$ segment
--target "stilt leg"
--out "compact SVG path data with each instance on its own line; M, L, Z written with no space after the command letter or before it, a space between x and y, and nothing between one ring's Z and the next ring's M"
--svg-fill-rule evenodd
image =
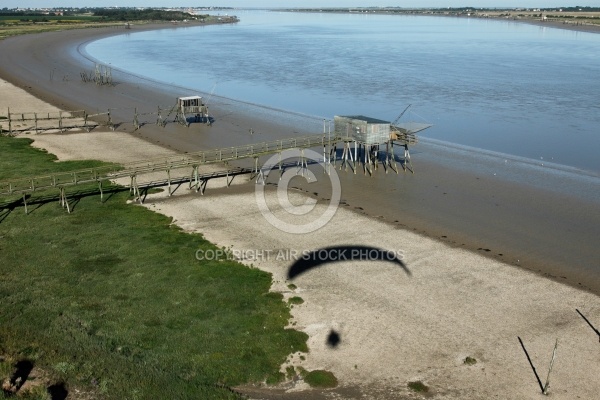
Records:
M390 141L386 142L386 153L385 158L386 174L388 173L388 169L391 167L390 162Z
M392 139L391 144L391 155L394 167L396 174L398 174L399 170L398 172L397 164L394 152L394 142Z
M170 197L172 193L171 190L171 178L170 169L167 169L168 181L168 196Z
M278 165L279 163L279 169L280 175L279 180L283 179L282 178L283 173L282 166L282 154L280 151L279 156L279 160Z
M357 143L358 142L354 141L354 174L356 174L357 168L358 155L357 154Z
M407 144L405 144L404 158L405 162L404 160L405 165L410 165L410 170L414 175L414 169L411 160L410 155Z

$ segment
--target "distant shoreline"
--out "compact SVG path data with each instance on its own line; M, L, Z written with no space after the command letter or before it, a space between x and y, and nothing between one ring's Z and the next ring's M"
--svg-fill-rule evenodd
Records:
M597 33L596 34L600 33L600 25L592 25L586 24L578 25L570 23L554 21L547 21L525 20L515 20L513 21L543 27L547 27L568 30L580 32Z
M573 31L595 33L600 33L600 24L592 24L581 22L573 22L553 20L547 20L543 21L539 19L529 18L524 18L474 15L466 15L455 13L446 13L434 12L427 10L407 10L402 12L394 11L396 12L382 10L370 9L342 10L344 9L286 9L276 11L318 13L328 13L351 14L361 13L381 15L400 16L444 17L453 18L468 18L486 20L521 23L545 27L569 30ZM600 11L598 15L600 18Z

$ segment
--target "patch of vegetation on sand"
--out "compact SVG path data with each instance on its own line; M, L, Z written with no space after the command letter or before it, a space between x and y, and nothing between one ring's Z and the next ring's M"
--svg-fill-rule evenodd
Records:
M314 370L306 373L303 377L304 381L314 388L335 388L338 384L338 380L332 372L323 370Z
M408 388L415 392L424 393L428 392L429 391L429 387L425 385L422 381L412 381L407 384Z
M198 261L195 257L197 249L216 251L216 247L198 234L190 234L171 224L171 219L138 206L125 203L130 198L128 191L113 192L102 204L99 195L76 195L73 189L66 189L74 211L69 215L55 200L29 204L29 216L17 202L0 208L0 347L4 353L15 359L26 359L58 376L68 386L96 393L107 399L164 399L235 398L239 396L228 388L246 382L260 382L278 376L279 367L291 352L307 352L307 334L286 328L290 317L289 308L281 294L269 292L272 282L272 275L229 260ZM61 163L48 153L29 147L30 140L0 137L0 181L22 174L48 173L63 168L78 169L101 163L92 161Z
M293 296L288 299L289 304L297 305L305 303L304 302L304 301L301 297L297 296Z
M474 365L478 362L477 361L476 359L469 356L468 356L464 359L463 363L467 365Z

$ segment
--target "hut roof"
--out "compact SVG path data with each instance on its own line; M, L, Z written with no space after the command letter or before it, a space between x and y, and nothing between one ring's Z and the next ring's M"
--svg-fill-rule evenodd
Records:
M185 97L179 97L180 100L187 100L199 99L203 98L200 96L187 96Z
M354 116L340 116L341 118L345 118L359 120L366 122L369 124L390 124L390 122L374 118L361 115L356 115Z

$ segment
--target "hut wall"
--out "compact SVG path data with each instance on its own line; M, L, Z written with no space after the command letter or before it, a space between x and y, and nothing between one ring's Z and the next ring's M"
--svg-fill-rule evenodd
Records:
M336 135L348 140L355 140L360 143L369 144L379 144L388 141L390 136L390 123L385 121L378 120L366 117L357 117L335 116L334 119L334 130Z
M178 103L180 108L182 112L187 114L192 113L197 114L202 112L203 105L202 98L198 96L191 96L189 97L184 97L178 98Z

